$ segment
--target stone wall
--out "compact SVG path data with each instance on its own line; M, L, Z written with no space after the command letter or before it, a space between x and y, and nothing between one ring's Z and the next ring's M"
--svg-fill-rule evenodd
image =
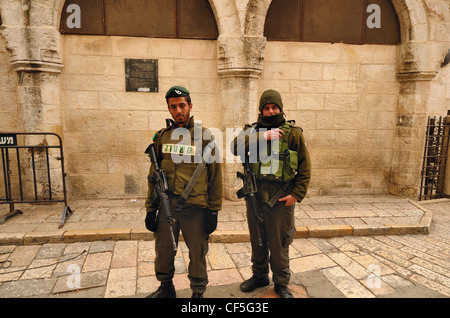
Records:
M17 85L17 76L12 67L10 61L10 57L7 51L2 37L0 37L0 131L16 131L20 130L20 124L18 116L19 112L18 106Z
M128 37L108 37L65 35L63 41L65 66L62 72L62 103L64 127L64 138L67 156L69 193L74 197L108 197L141 196L146 193L146 183L150 159L143 152L151 142L154 133L165 126L165 118L171 118L164 97L167 90L174 85L182 85L189 88L192 95L193 108L192 115L201 120L208 127L221 127L221 118L219 84L217 72L216 41L136 38ZM158 59L159 69L159 93L125 92L125 58Z
M304 134L311 154L313 171L311 193L333 195L366 193L386 193L392 157L399 92L399 84L396 78L396 59L398 46L382 45L356 45L313 43L267 42L263 72L260 81L260 91L271 88L279 89L284 99L285 111L288 118L295 119L297 124L304 129Z
M220 37L215 41L62 35L58 31L64 0L0 0L0 126L0 130L49 131L61 134L64 140L68 180L69 196L75 198L144 196L146 192L146 178L149 162L143 153L154 132L163 126L168 113L163 96L167 88L175 84L185 85L192 93L194 107L193 114L208 126L224 129L240 127L256 120L258 99L262 91L268 88L278 89L283 94L287 115L303 127L313 161L313 175L310 194L388 193L415 198L418 193L426 120L428 115L445 115L450 106L450 91L449 66L440 67L450 45L450 9L448 0L392 0L400 21L401 44L396 46L271 42L263 37L265 17L272 0L209 0L217 22ZM159 60L160 93L125 93L124 58L153 58ZM239 182L234 176L239 164L225 164L224 169L226 198L233 198Z
M20 131L20 122L18 116L19 112L17 90L17 77L10 63L9 55L5 48L5 44L1 36L0 39L0 132L5 132ZM5 198L4 177L3 170L0 170L0 197ZM1 163L0 165L0 169L2 169Z
M431 83L430 88L430 93L427 101L428 107L427 112L429 116L445 116L448 109L450 112L450 66L445 67L440 69L436 76Z

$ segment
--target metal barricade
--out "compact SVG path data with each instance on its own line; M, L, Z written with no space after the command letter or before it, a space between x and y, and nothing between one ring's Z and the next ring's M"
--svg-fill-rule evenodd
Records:
M67 220L73 212L68 205L65 178L63 149L61 137L54 133L0 133L1 166L0 175L0 204L9 204L9 212L0 219L0 224L4 223L6 219L14 215L23 213L21 210L15 209L15 204L26 203L37 204L63 202L64 206L60 224L58 228L62 228ZM49 145L48 139L53 139Z
M449 150L450 140L450 110L447 117L428 117L427 130L422 168L421 182L420 189L419 200L427 200L440 198L444 198L444 183L446 176L446 164Z

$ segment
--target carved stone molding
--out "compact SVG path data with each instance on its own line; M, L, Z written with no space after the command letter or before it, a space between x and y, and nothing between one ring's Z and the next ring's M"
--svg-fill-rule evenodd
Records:
M13 67L16 72L26 71L41 72L56 73L60 73L63 67L64 66L60 63L54 63L38 61L15 61L11 63Z
M235 37L219 36L218 41L218 72L220 77L251 77L256 78L260 75L262 71L266 41L266 37L247 37L243 36Z
M21 71L25 70L34 71L39 71L60 72L63 66L61 56L57 43L57 34L52 30L44 28L37 28L33 29L26 27L22 27L18 28L4 28L2 33L5 40L5 48L9 51L11 63L16 71Z
M33 10L33 6L29 0L22 0L19 2L12 2L7 5L2 13L5 17L5 24L0 27L0 34L4 39L5 47L10 54L10 60L16 71L31 71L60 72L62 65L62 59L59 46L59 33L52 25L51 18L44 15L49 12L44 10L38 10L42 7L37 6Z
M409 42L402 45L401 50L401 54L399 70L397 77L400 82L421 81L429 81L435 78L442 64L447 48L445 44L430 42Z
M437 73L436 71L417 71L413 72L399 72L397 75L397 79L401 82L423 81L430 81L434 79Z

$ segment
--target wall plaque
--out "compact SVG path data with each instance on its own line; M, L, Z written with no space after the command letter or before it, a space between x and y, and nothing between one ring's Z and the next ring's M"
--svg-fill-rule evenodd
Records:
M126 90L128 92L158 92L159 85L158 78L158 59L125 59Z

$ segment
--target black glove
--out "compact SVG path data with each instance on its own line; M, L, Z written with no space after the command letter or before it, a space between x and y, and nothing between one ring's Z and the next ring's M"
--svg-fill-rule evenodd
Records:
M145 220L145 224L146 228L150 231L155 232L157 227L156 216L156 212L147 212L147 214Z
M205 213L204 220L204 230L206 234L210 234L215 231L218 221L218 211L215 211L207 209Z

